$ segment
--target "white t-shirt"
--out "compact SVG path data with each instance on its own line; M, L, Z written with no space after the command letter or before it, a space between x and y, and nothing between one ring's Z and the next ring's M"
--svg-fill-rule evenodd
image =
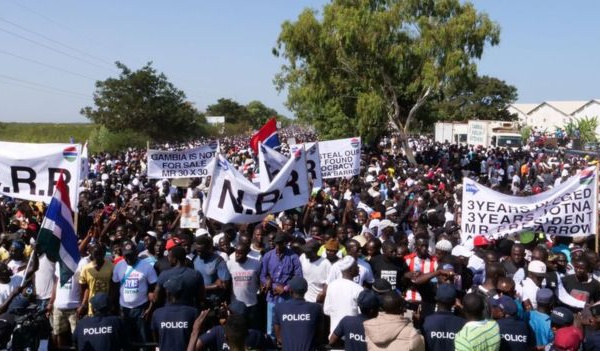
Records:
M325 314L331 317L329 336L333 332L343 317L348 316L357 316L359 312L357 302L358 295L364 290L363 287L352 281L344 278L340 278L335 280L328 285L327 292L323 308Z
M303 277L305 278L308 284L308 289L304 297L307 302L316 302L316 298L322 291L327 282L327 278L332 265L326 258L320 257L313 262L306 258L305 254L302 254L299 259L301 264Z
M133 308L140 306L148 301L148 286L157 282L157 277L156 272L150 264L144 261L138 260L134 267L128 265L125 260L121 260L114 268L113 272L112 281L120 284L120 293L119 302L122 307Z
M10 279L9 283L4 284L0 284L0 305L4 303L8 298L13 291L18 287L19 287L23 280L23 276L20 274L14 274Z
M79 283L79 278L82 266L81 263L84 260L81 260L74 275L62 286L60 284L60 265L57 261L56 265L55 274L57 283L55 300L54 301L54 306L59 309L63 310L70 309L74 309L79 307L79 301L80 297L81 287Z
M261 265L259 261L249 257L242 265L233 258L227 261L226 264L232 278L232 301L238 301L242 302L248 306L253 306L258 303L257 298L260 282L260 273Z
M36 298L42 300L51 298L51 296L55 281L55 263L49 260L45 254L39 257L39 267L35 274L35 280Z

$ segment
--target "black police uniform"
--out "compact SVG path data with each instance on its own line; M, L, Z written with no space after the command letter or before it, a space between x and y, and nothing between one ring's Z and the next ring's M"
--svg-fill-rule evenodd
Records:
M159 348L162 350L186 350L192 330L193 323L198 313L197 309L186 305L176 304L170 304L156 310L153 315L152 320L152 330L158 332L159 340Z
M431 351L436 350L444 351L454 349L454 342L455 336L462 328L465 324L466 320L447 311L438 311L426 317L423 326L423 333L427 350Z
M322 324L323 313L319 304L315 303L307 302L303 299L292 299L274 306L274 324L280 326L283 349L287 351L310 351L315 349L315 338L317 330Z
M73 337L78 351L111 350L117 350L126 345L121 341L126 340L122 322L117 316L90 316L78 321Z

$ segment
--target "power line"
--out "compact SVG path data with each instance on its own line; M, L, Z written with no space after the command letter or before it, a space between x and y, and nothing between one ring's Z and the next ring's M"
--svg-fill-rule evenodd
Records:
M22 60L34 63L39 65L57 70L65 73L95 81L96 79L89 76L74 72L55 66L47 64L43 62L32 59L15 54L0 49L0 53L17 58L21 59Z
M85 98L78 96L64 93L47 89L30 86L22 83L10 81L4 81L2 77L0 77L0 83L12 86L20 86L20 87L32 90L56 95L65 96L82 100Z
M90 61L70 54L58 49L52 47L34 40L13 32L0 27L0 31L4 32L8 34L19 38L35 44L43 47L47 49L68 57L88 64L99 68L107 70L107 68Z
M47 36L26 28L20 25L13 22L0 17L0 21L2 21L20 29L27 32L38 36L49 41L81 54L99 61L106 64L112 68L113 64L110 62L101 58L88 53L84 51L50 38Z
M89 98L89 96L81 93L67 90L47 85L33 82L21 79L6 75L2 74L0 74L0 78L2 78L21 83L30 85L35 87L39 87L53 91L63 92L64 93L73 95L84 98Z

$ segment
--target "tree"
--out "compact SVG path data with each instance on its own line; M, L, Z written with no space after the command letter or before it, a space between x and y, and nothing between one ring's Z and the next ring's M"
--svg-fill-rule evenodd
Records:
M253 128L257 129L264 125L267 121L269 119L273 117L278 117L278 114L276 110L265 106L262 102L254 100L246 105L246 109L248 112L250 122Z
M492 77L484 76L475 76L475 77L457 81L450 85L442 92L442 96L439 101L432 101L432 108L440 119L452 121L466 121L472 119L497 120L513 120L517 118L516 114L511 114L507 109L510 104L516 101L518 96L516 87L509 85L504 81Z
M335 0L324 6L321 18L311 9L305 9L295 22L285 21L273 52L287 61L274 81L280 90L288 88L288 106L301 119L310 121L324 137L340 137L359 133L368 142L374 141L391 125L397 132L410 160L415 161L407 147L407 134L418 111L433 94L439 92L449 83L466 75L476 75L475 59L480 58L486 44L496 45L499 40L499 27L484 14L478 13L470 2L462 4L459 0Z
M121 132L125 130L131 130L145 135L155 141L178 141L184 139L196 137L202 132L204 118L186 98L184 92L174 87L163 73L158 74L150 62L137 71L133 71L118 61L117 66L121 71L119 78L109 78L103 81L97 81L94 96L95 110L92 106L81 109L80 113L95 123L104 126L111 132Z
M208 116L225 116L225 123L236 123L244 121L248 121L248 112L245 106L240 104L234 100L223 98L218 99L216 104L210 105L207 107L206 114Z

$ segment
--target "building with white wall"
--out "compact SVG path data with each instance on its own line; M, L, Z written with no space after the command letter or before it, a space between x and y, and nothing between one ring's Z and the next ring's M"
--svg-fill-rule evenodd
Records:
M547 101L537 104L529 104L519 103L511 104L507 109L512 113L517 114L519 122L524 125L533 126L540 130L554 131L556 127L562 128L574 119L597 116L600 120L600 99L594 99L582 101ZM600 124L596 132L600 135Z

